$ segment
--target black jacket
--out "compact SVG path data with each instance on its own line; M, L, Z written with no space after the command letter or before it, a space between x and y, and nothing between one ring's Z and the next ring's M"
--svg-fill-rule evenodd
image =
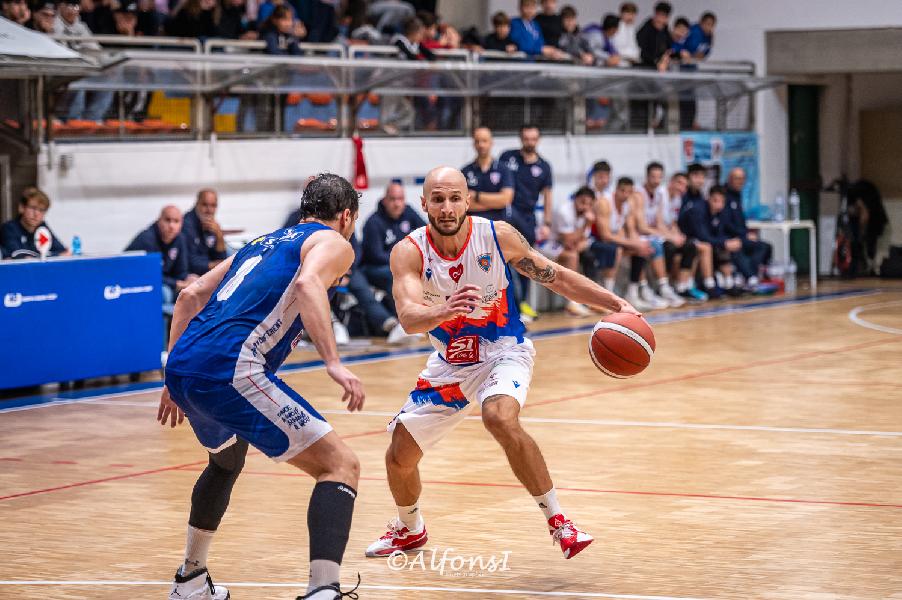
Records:
M398 219L391 219L380 202L375 213L370 216L363 229L362 250L362 264L367 265L381 266L388 265L391 251L394 246L412 231L426 224L416 211L408 205Z
M209 271L209 263L213 261L222 261L228 256L225 251L220 252L216 250L216 240L213 234L204 231L201 220L194 208L184 215L181 236L185 238L188 261L188 269L190 273L202 275Z
M162 280L165 285L175 288L177 281L185 280L188 275L188 252L182 232L169 244L163 244L155 222L146 229L138 234L126 248L125 251L144 251L149 253L156 252L161 253L162 265Z
M668 28L666 27L662 30L656 29L653 25L653 21L650 17L638 31L636 35L637 42L640 50L641 65L646 67L655 68L659 60L670 51L672 44L672 39Z

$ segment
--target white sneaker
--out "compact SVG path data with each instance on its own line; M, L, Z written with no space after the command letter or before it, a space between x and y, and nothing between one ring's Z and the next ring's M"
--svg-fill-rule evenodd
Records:
M421 521L419 528L413 531L409 530L399 519L395 518L388 524L388 531L368 547L364 553L368 557L388 556L396 552L408 552L424 546L428 540L425 524Z
M571 315L581 317L589 316L592 312L585 305L571 301L569 301L565 307L565 311Z
M228 589L222 586L215 586L210 577L207 568L202 568L185 576L181 576L181 568L177 571L168 600L227 600L231 597Z
M387 337L387 344L398 344L407 343L419 340L421 336L414 334L408 334L403 328L399 322L389 333Z
M636 290L628 290L624 297L624 299L638 311L645 312L653 310L653 307L641 298Z
M670 285L662 285L659 291L660 297L668 303L670 307L675 308L681 307L685 304L685 300L676 293Z
M639 296L644 300L646 304L652 307L652 309L667 309L670 305L666 300L656 295L652 289L647 285L640 285L639 290Z
M336 344L339 346L350 344L350 337L347 329L344 324L337 320L332 320L332 326Z

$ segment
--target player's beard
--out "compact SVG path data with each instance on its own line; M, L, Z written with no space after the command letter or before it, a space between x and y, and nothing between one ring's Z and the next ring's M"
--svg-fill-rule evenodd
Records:
M427 215L430 223L434 230L440 235L450 237L455 236L460 230L466 219L466 214L463 214L455 224L451 224L447 222L441 223L431 215Z

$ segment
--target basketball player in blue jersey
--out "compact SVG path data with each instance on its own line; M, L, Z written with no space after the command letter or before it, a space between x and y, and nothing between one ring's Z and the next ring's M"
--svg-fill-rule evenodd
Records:
M388 532L368 547L366 556L383 556L424 546L428 538L418 503L422 487L417 466L424 452L461 422L473 404L480 404L483 424L503 448L513 472L542 509L554 542L559 543L565 558L571 558L591 543L593 538L576 527L561 508L548 470L536 442L522 429L518 416L525 402L532 375L534 350L525 332L512 289L511 266L524 275L572 301L605 310L637 313L630 304L579 274L543 258L510 224L466 215L470 204L466 179L459 170L440 166L427 175L421 202L430 222L396 245L391 256L395 298L400 321L407 332L428 334L435 349L402 410L388 425L393 437L385 458L389 485L398 510L398 518L391 521Z
M310 578L305 600L335 600L350 595L339 589L339 568L348 539L359 476L359 459L318 412L275 374L305 331L309 334L332 379L342 387L349 411L361 410L365 395L360 381L340 363L332 330L327 289L349 270L355 256L348 240L353 231L358 211L358 193L341 177L325 173L310 180L302 195L300 224L259 237L180 293L172 319L170 350L157 420L175 427L186 415L198 440L209 452L209 463L197 481L192 494L184 562L176 574L169 600L224 600L230 597L227 589L213 584L206 567L209 546L229 503L232 488L244 464L249 444L276 461L285 461L317 479L308 506L307 521L310 544Z

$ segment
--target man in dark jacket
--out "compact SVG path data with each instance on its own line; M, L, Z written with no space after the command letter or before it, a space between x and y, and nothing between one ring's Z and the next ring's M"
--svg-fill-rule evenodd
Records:
M389 264L391 251L396 244L412 231L426 224L417 212L405 202L404 190L400 183L394 181L387 186L385 195L381 200L375 213L371 215L364 226L362 244L362 258L361 262L364 274L371 285L385 291L392 313L396 313L392 299L392 276Z
M197 275L188 273L188 253L185 240L181 233L183 219L180 210L171 204L162 209L158 220L137 235L124 250L129 251L160 252L162 263L162 275L163 309L165 313L171 315L174 302L179 292L197 279Z
M215 215L218 205L218 198L214 189L203 189L198 193L195 207L190 211L185 213L182 228L182 236L185 240L187 251L189 272L200 276L206 273L227 257L226 247L223 234L220 226L215 219Z
M670 52L672 45L672 41L668 26L670 15L673 7L667 2L658 2L654 8L654 15L645 22L636 35L637 40L640 50L641 66L649 68L656 68L661 71L668 69Z
M755 287L759 282L758 277L760 268L769 262L772 254L772 246L768 243L758 239L757 233L748 230L743 210L742 193L746 180L746 172L740 167L736 167L729 172L726 188L726 201L723 218L728 235L738 238L742 241L741 255L744 257L735 265L746 279L749 287Z
M742 242L739 238L730 236L724 216L725 190L720 186L714 186L710 189L707 201L688 195L684 196L678 223L679 228L689 238L708 243L713 249L715 267L719 286L729 295L741 295L741 290L734 285L733 272L733 262L742 262L741 252ZM721 296L706 283L706 291L710 297L715 298Z

